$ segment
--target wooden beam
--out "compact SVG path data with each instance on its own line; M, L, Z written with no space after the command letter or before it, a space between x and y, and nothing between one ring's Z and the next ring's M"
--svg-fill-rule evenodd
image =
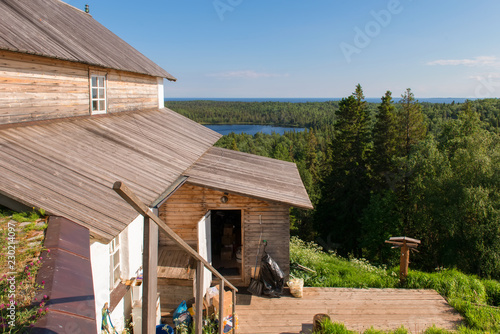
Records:
M153 220L163 232L171 238L177 245L183 249L190 255L197 260L202 262L204 266L222 281L226 283L233 290L237 291L239 290L235 287L225 278L206 260L202 257L190 246L182 239L164 222L157 216L125 185L120 181L118 181L113 184L113 189L128 203L140 214Z
M390 236L389 241L403 242L406 241L406 242L419 244L422 242L420 240L412 238L406 237L391 237Z
M398 242L386 240L385 243L392 244L400 247L404 245L405 243L403 242ZM411 248L417 248L418 246L418 244L410 243L406 243L406 245Z
M156 329L156 317L157 295L157 275L158 253L158 226L145 215L144 220L143 268L143 282L142 286L143 292L142 315L142 333L155 333Z

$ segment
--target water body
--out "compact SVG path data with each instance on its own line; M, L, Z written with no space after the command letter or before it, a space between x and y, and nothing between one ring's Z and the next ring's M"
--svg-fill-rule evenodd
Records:
M205 125L209 128L223 135L227 135L233 132L237 134L245 133L253 136L254 135L259 132L265 134L269 134L276 133L281 135L287 132L291 131L295 131L299 132L304 131L304 128L288 127L280 127L265 125Z
M285 102L296 103L319 102L335 101L339 101L343 98L166 98L165 101L192 101L197 100L220 101L243 102ZM444 103L449 104L453 102L458 103L464 103L468 98L417 98L418 102L440 103ZM382 98L366 98L366 102L380 103ZM398 97L394 97L393 100L396 102L402 99ZM469 98L469 100L475 100L475 98Z

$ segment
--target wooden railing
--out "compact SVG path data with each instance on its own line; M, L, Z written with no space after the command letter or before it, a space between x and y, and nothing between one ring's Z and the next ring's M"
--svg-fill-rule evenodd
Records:
M233 329L235 326L235 316L236 294L238 290L205 259L182 239L141 201L138 198L123 182L117 181L113 186L114 190L140 214L145 218L145 227L151 219L158 227L163 232L171 238L175 243L189 254L193 258L197 261L196 279L195 334L202 334L203 318L203 297L204 292L202 288L203 282L204 268L206 268L220 280L219 299L219 334L223 334L224 296L225 286L229 287L232 292L232 307ZM143 312L143 334L155 333L154 324L154 319L151 324L152 317L151 312L156 313L156 299L148 298L148 302L143 302L143 308L148 307ZM146 267L149 269L149 257L145 257L146 261L148 265L144 267L144 280L147 281L146 276L151 273L146 272ZM149 296L149 293L143 292L143 296ZM146 246L144 252L146 255ZM237 331L233 330L233 334Z

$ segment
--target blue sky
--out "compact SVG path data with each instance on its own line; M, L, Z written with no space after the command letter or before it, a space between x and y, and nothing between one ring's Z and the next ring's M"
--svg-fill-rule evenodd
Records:
M417 98L432 97L464 97L473 98L500 97L500 0L473 1L453 0L251 0L154 0L142 1L65 0L69 4L82 9L87 3L94 18L178 78L176 83L166 83L166 97L343 97L352 94L357 83L362 85L366 97L381 97L388 89L398 98L406 88L411 88Z

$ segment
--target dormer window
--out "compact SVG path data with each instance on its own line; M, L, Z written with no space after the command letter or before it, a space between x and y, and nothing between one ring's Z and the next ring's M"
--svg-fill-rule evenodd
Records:
M91 75L91 106L92 114L102 114L107 112L106 93L106 75Z

